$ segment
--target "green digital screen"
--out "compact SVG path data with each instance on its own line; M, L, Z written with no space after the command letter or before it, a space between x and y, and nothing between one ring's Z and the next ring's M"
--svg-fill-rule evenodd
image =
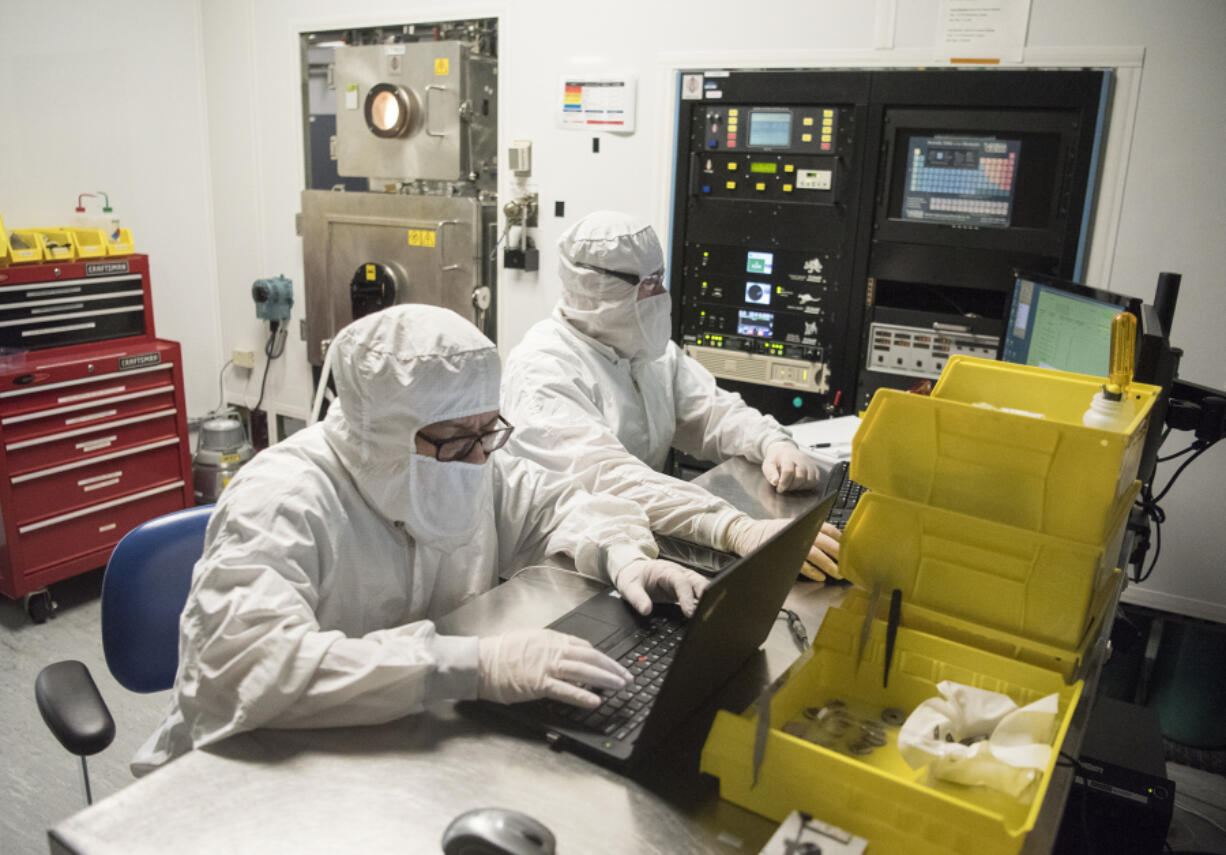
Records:
M1119 307L1044 289L1037 300L1027 364L1102 377L1107 375L1109 367L1110 324Z
M771 162L750 162L750 169L751 173L755 173L776 174L778 167L777 163Z

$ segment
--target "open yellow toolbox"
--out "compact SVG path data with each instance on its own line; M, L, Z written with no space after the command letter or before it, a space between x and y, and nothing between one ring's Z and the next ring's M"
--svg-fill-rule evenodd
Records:
M912 769L897 750L897 727L889 727L888 743L866 756L855 756L838 747L824 747L784 731L786 723L804 718L804 710L839 699L859 716L872 717L891 707L908 711L937 694L937 683L948 680L1006 694L1020 706L1054 693L1059 697L1053 745L1062 744L1082 690L1082 681L1067 684L1058 672L1016 661L945 638L902 627L897 632L888 688L882 688L886 624L875 620L860 668L855 661L862 616L838 608L828 611L812 648L790 668L769 706L770 726L755 786L753 763L758 706L741 714L719 711L702 751L701 770L719 778L721 797L780 823L792 810L800 810L869 840L868 855L1011 855L1018 852L1037 818L1058 755L1055 750L1026 801L993 790L928 779L927 768Z
M1086 427L1081 419L1104 378L955 355L948 361L930 397L882 388L876 392L853 440L850 476L865 487L894 497L993 520L1048 535L1099 545L1110 538L1122 508L1127 508L1139 464L1150 411L1160 389L1138 382L1130 385L1131 417L1117 431Z
M845 530L840 553L841 573L860 587L826 615L811 649L785 675L770 703L764 753L754 784L754 749L759 709L718 713L703 749L701 770L719 778L721 797L777 821L799 809L870 840L868 855L1013 855L1034 826L1057 758L1055 750L1025 799L1018 800L995 790L930 779L927 767L912 770L897 749L898 726L890 727L886 744L865 755L854 755L846 744L819 744L795 734L798 719L838 698L860 719L880 720L886 707L906 715L938 693L937 684L946 680L1005 694L1021 707L1055 693L1059 712L1050 745L1061 746L1082 691L1081 672L1123 584L1117 565L1128 513L1139 488L1135 476L1156 388L1134 383L1130 390L1131 414L1115 431L1084 427L1080 420L1103 379L959 356L949 361L931 397L878 389L853 441L851 476L867 488ZM894 588L901 592L900 618L888 687L883 686L886 625L880 618ZM856 665L860 633L875 585L883 591L862 660Z

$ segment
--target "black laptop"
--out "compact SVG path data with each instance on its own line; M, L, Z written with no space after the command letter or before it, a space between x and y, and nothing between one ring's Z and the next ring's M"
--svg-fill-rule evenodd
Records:
M636 674L634 685L622 691L599 690L606 700L594 711L547 700L519 704L486 706L541 732L554 747L570 750L617 769L629 766L644 750L672 730L744 664L766 639L806 556L836 498L833 493L807 510L751 554L735 560L711 579L692 618L685 620L676 604L654 604L651 616L640 616L612 589L593 596L552 623L549 628L584 638Z

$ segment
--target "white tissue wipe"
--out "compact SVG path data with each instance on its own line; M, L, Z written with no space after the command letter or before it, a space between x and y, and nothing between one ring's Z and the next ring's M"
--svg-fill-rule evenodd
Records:
M949 681L943 681L936 686L942 697L931 698L917 706L900 730L898 745L904 760L914 769L930 764L930 773L937 778L968 785L987 786L1019 798L1050 760L1059 696L1052 694L1019 709L1009 696ZM961 744L964 739L978 740L969 745Z

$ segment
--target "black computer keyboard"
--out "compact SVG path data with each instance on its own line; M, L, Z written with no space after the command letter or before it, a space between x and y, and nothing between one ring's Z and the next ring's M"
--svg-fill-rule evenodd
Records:
M841 461L835 466L827 480L827 492L837 489L837 496L835 504L827 520L841 530L844 529L856 505L866 488L849 477L849 462Z
M614 649L624 649L627 641L632 645L618 656L615 652L617 660L634 675L634 682L625 689L616 691L591 689L604 697L603 703L595 709L585 709L554 701L548 704L553 716L572 728L588 729L618 739L625 739L642 725L664 681L664 676L672 662L676 647L684 633L685 621L678 616L653 616L647 626L637 631Z

